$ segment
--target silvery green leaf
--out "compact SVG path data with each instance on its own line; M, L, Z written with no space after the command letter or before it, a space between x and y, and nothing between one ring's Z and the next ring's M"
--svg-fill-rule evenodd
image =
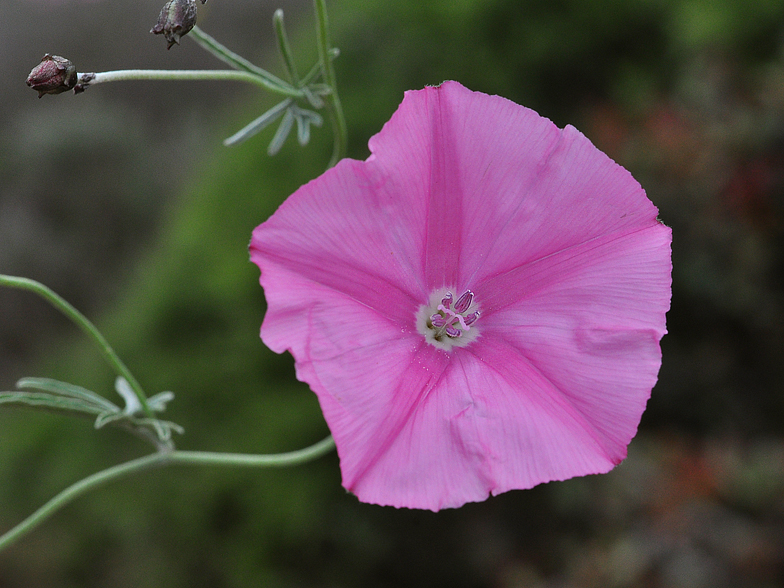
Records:
M94 429L100 429L106 425L116 421L125 420L128 418L128 415L120 411L115 412L109 412L101 413L96 419L94 425Z
M148 404L153 411L158 412L165 412L167 403L172 401L175 397L174 393L170 391L165 391L154 395L148 399Z
M323 117L319 113L309 110L296 107L295 106L297 114L308 119L310 123L318 127L320 127L323 123Z
M316 94L308 87L304 86L302 90L306 98L311 105L312 106L317 109L320 109L324 107L324 101L321 97Z
M250 138L265 128L277 119L294 101L290 98L279 103L264 113L232 136L224 140L224 145L229 146L236 145Z
M301 146L305 146L309 142L310 136L310 119L301 115L299 112L295 116L297 124L297 131L298 141Z
M321 84L310 84L309 90L318 96L325 96L331 94L332 90L327 84L319 83Z
M298 127L298 140L300 144L304 146L308 143L310 136L310 125L312 124L320 127L323 123L323 118L318 113L308 110L299 108L299 107L293 105L291 109L296 119Z
M115 382L116 391L125 399L126 406L124 410L101 396L87 389L64 382L46 378L23 378L16 385L24 390L16 391L0 392L0 404L17 405L70 414L78 413L82 416L95 416L94 427L99 429L107 425L113 424L134 430L146 438L157 439L168 446L173 432L184 433L183 429L175 423L136 416L142 412L141 404L125 378L118 377ZM150 408L160 413L175 396L172 392L166 391L155 395L149 399Z
M293 83L297 85L299 79L296 66L290 47L284 24L283 11L278 8L273 15L274 27L277 37L279 50L283 59L286 69Z
M100 414L101 409L93 404L89 403L77 398L68 397L42 392L35 392L14 391L10 392L0 392L0 404L15 404L22 405L60 412L77 412L85 414Z
M37 378L29 377L18 380L16 387L22 389L31 389L58 395L80 399L108 411L116 411L120 409L117 406L102 396L85 388L65 382L47 378Z
M293 126L295 117L291 109L287 109L275 134L268 148L268 155L273 156L280 151Z
M143 412L143 408L137 396L126 379L122 376L118 376L115 381L115 388L118 393L125 401L125 406L123 410L123 414L132 415Z
M154 429L158 438L162 441L167 441L171 439L172 431L180 434L184 434L184 429L175 423L168 421L163 421L155 419L134 419L133 423L138 426L145 426Z

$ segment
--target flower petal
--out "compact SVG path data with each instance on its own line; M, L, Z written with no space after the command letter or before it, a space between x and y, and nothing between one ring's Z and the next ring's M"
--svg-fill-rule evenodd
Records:
M557 254L487 282L480 291L489 306L483 317L485 332L510 344L518 361L528 362L553 384L610 444L603 443L614 458L623 458L626 446L635 433L661 364L660 340L665 333L665 313L669 309L671 276L670 249L671 231L658 224L620 238L598 240ZM525 298L503 307L505 288L519 282L525 284Z
M311 283L338 290L364 304L408 324L418 305L424 288L421 278L419 250L423 231L408 215L414 213L415 207L388 192L383 180L374 173L374 166L351 160L343 160L334 168L302 187L289 198L269 220L254 230L250 246L251 260L262 269L261 282L269 298L273 279L282 292L286 292L288 277L307 276ZM407 184L395 188L407 194L413 188ZM303 301L305 307L313 302Z
M489 236L495 236L520 205L518 195L537 179L540 167L559 139L561 131L550 122L532 111L503 98L470 91L458 83L447 81L437 87L428 87L421 91L407 92L399 109L378 135L371 138L369 145L376 159L392 173L410 170L397 163L401 153L412 156L423 166L427 183L419 196L427 203L428 214L425 247L425 277L429 291L449 283L462 290L465 280L465 256L476 259L473 266L488 254Z
M502 325L508 320L506 316L490 317L510 307L543 325L549 318L541 314L545 308L558 315L568 317L585 316L593 324L623 325L627 328L654 328L661 337L665 332L665 314L670 305L672 264L670 258L671 229L654 221L647 227L628 234L609 234L560 251L554 254L496 275L478 285L476 291L483 304L483 322ZM533 309L534 303L542 306Z
M485 239L487 246L480 250L470 249L463 252L465 283L470 284L606 235L620 235L658 224L656 218L658 211L632 176L597 149L578 130L567 126L560 134L559 140L544 160L526 156L525 152L519 155L524 162L532 161L538 166L533 182L524 185L511 183L495 187L491 195L482 195L472 202L475 210L465 215L473 223L466 227L466 241L474 243L494 226L492 239ZM490 205L488 201L493 195L503 203ZM511 167L513 162L507 160L496 165ZM515 204L513 212L508 210L509 200ZM500 208L504 210L504 218L494 212Z
M419 362L409 363L399 390L424 389L413 405L391 402L382 416L396 425L384 426L383 446L371 437L369 446L362 447L363 453L373 452L373 459L353 470L341 459L345 485L363 501L377 504L430 509L435 511L485 499L491 494L532 487L543 482L608 471L620 461L620 456L607 450L609 444L582 414L534 366L518 360L514 351L501 341L493 341L451 354L439 378L428 378ZM325 407L325 414L332 416L342 412L340 431L354 420L368 418L368 422L354 427L354 435L379 423L367 415L355 413L349 417L337 406ZM359 453L361 441L348 436L349 450ZM417 352L420 357L443 352L426 348ZM433 358L423 357L434 364Z
M491 274L532 261L608 233L629 232L655 222L657 211L635 179L623 168L593 146L587 138L571 126L561 130L549 120L502 97L473 92L455 82L445 82L440 86L407 93L403 103L385 128L369 142L372 152L389 167L408 172L410 168L398 165L396 153L416 154L429 165L426 271L429 289L452 283L458 289L467 288ZM407 143L414 136L413 148Z

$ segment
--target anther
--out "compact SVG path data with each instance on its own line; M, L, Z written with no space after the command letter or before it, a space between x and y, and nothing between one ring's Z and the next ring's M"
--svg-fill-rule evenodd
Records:
M474 295L470 290L466 290L458 299L454 307L454 311L461 314L467 310L472 304Z
M451 292L449 292L442 298L441 303L444 307L445 310L449 310L453 298Z

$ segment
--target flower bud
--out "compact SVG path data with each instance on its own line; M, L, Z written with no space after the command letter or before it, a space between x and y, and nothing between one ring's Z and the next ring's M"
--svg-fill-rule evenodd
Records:
M75 66L69 60L59 56L46 54L39 65L32 69L26 81L27 85L31 87L39 93L39 98L46 94L57 94L72 89L77 85L78 75Z
M169 0L164 6L160 13L157 24L149 31L154 34L163 34L168 43L167 49L169 49L175 44L179 44L179 39L190 31L196 23L197 11L196 0Z

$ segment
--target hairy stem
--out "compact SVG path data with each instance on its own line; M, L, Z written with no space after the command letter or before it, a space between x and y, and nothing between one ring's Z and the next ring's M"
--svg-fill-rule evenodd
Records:
M79 82L91 85L110 82L136 80L170 80L179 81L186 80L190 81L199 80L241 81L255 84L276 93L292 97L303 97L304 93L300 90L287 85L272 84L268 79L257 74L246 71L224 70L138 70L120 70L105 72L80 74Z

